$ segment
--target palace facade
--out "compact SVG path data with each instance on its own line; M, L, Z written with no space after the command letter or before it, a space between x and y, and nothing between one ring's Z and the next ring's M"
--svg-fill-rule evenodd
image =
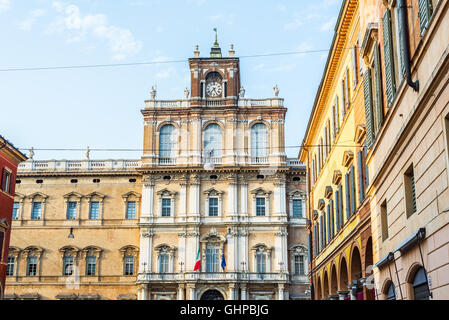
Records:
M287 159L284 144L284 123L287 109L276 85L273 99L248 99L240 82L240 64L231 45L228 58L223 56L216 40L208 58L201 58L197 46L190 60L191 85L181 100L157 100L154 88L142 111L144 123L144 150L141 160L134 160L26 161L19 169L9 261L6 294L9 299L227 299L308 299L308 246L306 228L306 167L296 159Z

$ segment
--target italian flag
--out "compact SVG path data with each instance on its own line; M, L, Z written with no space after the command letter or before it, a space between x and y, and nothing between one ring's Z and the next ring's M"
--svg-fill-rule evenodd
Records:
M194 267L194 271L199 270L201 266L200 252L200 248L198 247L197 257Z

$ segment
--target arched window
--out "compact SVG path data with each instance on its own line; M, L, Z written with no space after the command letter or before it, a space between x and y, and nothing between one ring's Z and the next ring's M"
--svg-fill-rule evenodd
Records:
M207 126L205 130L204 139L204 148L206 156L215 157L222 157L222 130L220 126L216 123L212 123Z
M175 136L176 129L174 125L168 124L163 126L160 130L159 145L159 157L162 158L174 158L175 156L176 138L176 134Z
M387 293L387 300L396 300L395 288L393 283L391 282L390 282Z
M251 127L251 156L254 157L263 157L267 156L268 152L268 139L267 128L265 124L262 123L258 123Z
M428 287L424 268L420 267L417 271L414 278L413 282L414 300L428 300L429 298L429 291Z

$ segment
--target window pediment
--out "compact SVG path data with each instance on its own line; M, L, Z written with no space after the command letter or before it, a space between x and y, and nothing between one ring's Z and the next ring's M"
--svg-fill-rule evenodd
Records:
M95 246L87 246L81 250L83 257L89 256L93 256L100 257L101 254L103 250L99 247Z
M339 185L341 181L342 178L342 174L340 170L334 170L333 177L332 181L334 185Z
M178 192L168 190L168 189L165 188L161 190L156 193L157 195L161 196L165 196L172 197L176 195L177 193Z
M266 191L262 188L258 188L253 190L249 193L253 194L253 196L267 196L271 194L271 191Z
M212 229L200 238L200 242L217 242L224 243L226 240L226 238L218 232L215 228L210 228Z
M317 210L313 210L312 217L313 215L313 220L316 220L318 217L318 211Z
M359 144L361 144L366 134L366 126L364 125L357 125L355 134L354 141Z
M64 246L58 250L62 256L72 256L76 258L80 250L80 249L74 246Z
M44 200L48 198L49 196L43 193L39 192L36 192L32 194L27 196L28 199L32 199L33 200L37 198L43 199Z
M18 192L17 193L16 191L14 196L16 200L24 200L22 199L26 198L26 196Z
M271 252L271 248L270 248L266 245L262 243L258 243L252 247L252 252L253 250L256 254L259 253L269 253Z
M167 245L168 244L163 243L155 247L155 249L159 254L162 253L173 253L176 249L176 247Z
M351 151L345 151L343 156L343 160L342 163L345 168L349 167L354 157L354 153Z
M323 210L325 207L325 200L323 199L319 199L318 202L318 208L319 210Z
M141 199L141 195L139 193L132 191L129 192L122 195L123 200L126 201L131 198Z
M9 256L18 257L19 255L22 251L19 247L11 246L10 245L8 252L8 254Z
M332 187L330 186L326 186L325 189L325 197L326 199L330 199L332 197L333 191Z
M103 194L95 191L96 192L93 192L85 196L87 198L91 199L95 197L99 198L103 200L103 199L107 196ZM122 196L123 198L123 195Z
M63 197L67 200L67 199L74 198L80 199L84 196L82 194L75 192L71 192L69 193L64 195Z
M296 199L300 199L304 200L306 196L304 192L300 190L296 190L292 191L287 195L291 198Z
M294 254L307 254L308 251L306 246L302 244L293 244L295 245L291 245L288 250Z
M215 196L222 195L223 193L223 191L220 191L214 188L211 188L203 192L205 194L209 196Z
M35 256L40 257L44 251L45 250L41 247L37 246L29 246L22 251L25 257L31 256Z
M9 229L10 225L6 219L7 218L0 218L0 228L5 230ZM0 250L2 249L1 247Z
M368 64L369 66L369 54L375 42L378 38L378 24L376 23L369 23L366 28L360 52L367 66Z

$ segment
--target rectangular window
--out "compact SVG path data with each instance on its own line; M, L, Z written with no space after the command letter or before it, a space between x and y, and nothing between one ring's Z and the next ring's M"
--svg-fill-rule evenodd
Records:
M169 255L165 253L161 253L159 256L159 272L162 273L167 273L168 271L168 265Z
M8 276L12 276L14 275L15 261L15 257L8 257L7 266L6 275Z
M409 168L407 170L404 175L405 200L406 202L406 210L407 218L414 214L417 210L416 203L415 182L413 167L412 163Z
M126 215L126 219L135 219L136 217L136 202L134 201L128 201L127 204Z
M256 272L259 273L265 273L266 271L266 255L263 253L257 253L256 256Z
M37 220L41 219L42 203L43 202L33 202L32 209L32 214L31 219L33 220Z
M161 214L163 217L167 217L170 216L171 206L171 199L162 199L162 210Z
M67 205L67 218L68 220L72 220L76 219L77 207L77 202L75 202L70 201Z
M256 198L256 215L259 216L265 216L265 198Z
M388 221L387 214L388 216L387 209L387 202L385 199L381 206L381 227L382 237L382 241L386 240L388 237Z
M124 275L133 275L134 273L134 257L132 256L125 256L125 262L124 260L125 265Z
M421 36L427 28L432 15L433 10L432 5L432 1L430 0L419 0L418 3L418 8L419 10L418 14L420 22L420 26Z
M19 214L20 203L18 202L14 202L13 206L12 219L14 220L18 220Z
M37 257L28 257L27 260L27 271L26 275L29 276L36 276L37 272Z
M295 257L294 255L294 269L295 275L303 275L305 274L304 265L304 256L300 255L296 255Z
M358 150L358 158L357 156L358 166L358 178L359 198L360 204L362 204L365 198L365 184L364 173L365 169L364 156L363 149Z
M11 185L11 176L12 176L11 172L3 168L2 188L3 191L7 193L10 193Z
M65 276L72 275L73 273L73 266L74 260L73 256L64 256L63 259L63 275Z
M86 259L86 274L87 276L91 276L96 274L96 257L94 256L87 256Z
M89 219L95 220L93 219L99 219L99 211L100 203L97 201L92 201L94 202L90 202L89 215Z
M303 216L302 208L303 204L301 199L294 199L293 202L293 218L302 218Z
M209 198L209 216L218 216L218 198Z
M219 270L218 265L219 267L219 248L216 246L208 246L206 249L206 272L218 272Z
M352 51L352 56L353 74L353 86L355 89L359 81L359 43L357 40L357 43L353 46Z

